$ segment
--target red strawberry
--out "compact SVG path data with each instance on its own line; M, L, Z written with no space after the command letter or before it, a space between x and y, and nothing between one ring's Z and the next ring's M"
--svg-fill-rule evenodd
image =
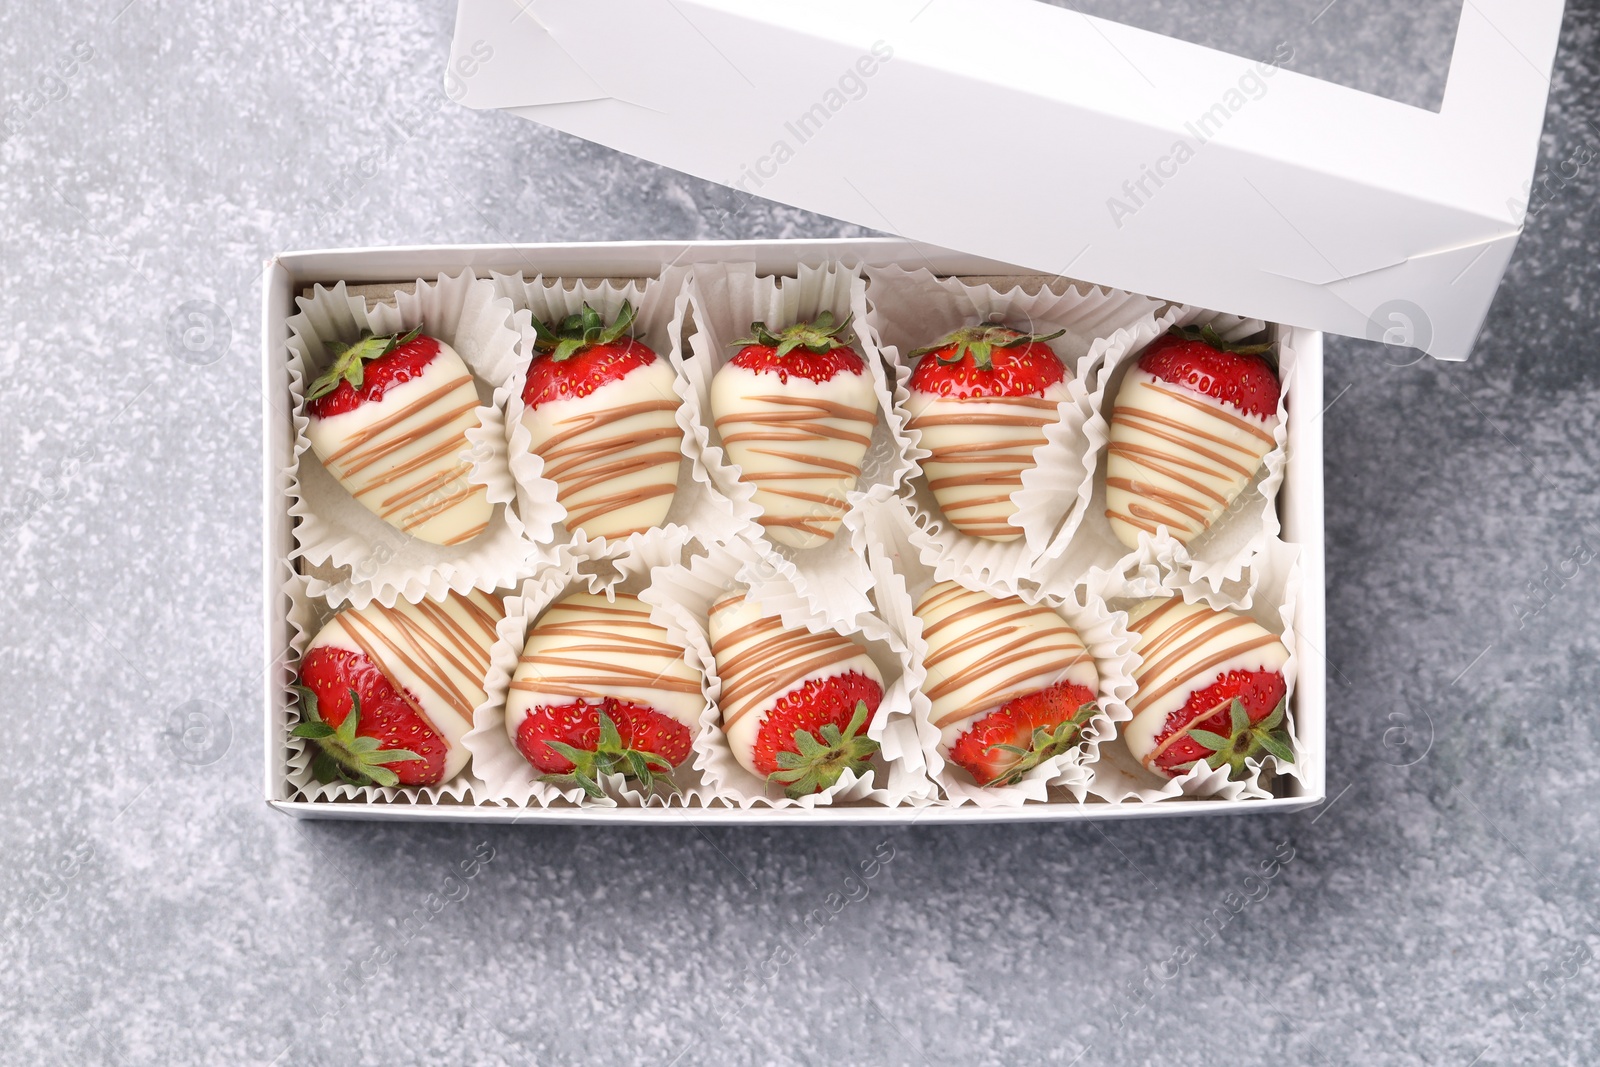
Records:
M851 315L835 325L831 312L824 311L814 321L794 324L775 333L762 322L752 322L752 336L732 343L742 346L729 363L753 371L777 374L780 383L786 383L791 374L820 383L828 381L840 373L863 374L866 365L844 334Z
M1164 727L1155 736L1155 750L1146 765L1170 776L1181 776L1201 759L1214 769L1228 764L1231 778L1246 777L1245 760L1271 753L1287 764L1294 761L1286 733L1280 729L1285 715L1286 682L1279 671L1230 671L1214 684L1191 693L1183 707L1169 715Z
M437 357L441 349L440 342L431 337L421 335L418 327L399 337L364 336L361 340L344 348L337 356L332 367L315 381L307 393L306 411L311 417L322 418L351 411L363 404L380 400L390 388L415 378Z
M1095 694L1088 687L1061 681L1045 689L1010 701L972 724L950 747L950 759L973 775L978 784L988 786L1016 784L1033 767L1064 752L1078 741L1080 731L1096 711Z
M300 667L299 695L302 720L290 734L310 740L317 748L311 768L318 781L329 782L337 779L359 785L428 785L441 781L448 748L447 742L427 724L373 662L360 652L320 645L309 650Z
M844 515L847 494L855 487L877 418L876 390L865 363L843 335L850 316L838 323L825 311L812 322L795 324L775 333L762 322L752 323L752 336L734 343L743 346L711 381L710 409L728 459L739 467L741 480L755 487L751 499L761 510L760 521L772 539L793 548L811 548L833 538Z
M1001 325L972 325L953 332L933 345L910 352L911 358L920 358L909 380L910 389L947 398L1038 396L1065 377L1065 367L1047 343L1065 333L1063 329L1047 335L1025 334Z
M1210 325L1198 327L1174 328L1148 346L1139 358L1138 367L1155 377L1221 401L1257 418L1270 419L1276 415L1281 386L1274 365L1265 358L1272 344L1236 345L1222 340Z
M1065 386L1066 368L1046 342L1065 332L1033 336L999 325L979 324L957 330L930 347L910 353L920 358L911 375L907 426L919 434L919 445L930 453L922 464L928 485L946 518L959 532L1001 543L1022 537L1022 530L1009 522L1018 509L1011 495L1022 486L1023 473L1034 464L1034 452L1047 442L1045 427L1059 420L1059 406L1069 395Z
M585 303L579 312L548 324L535 319L533 325L536 334L535 351L521 398L530 409L552 400L587 396L606 383L621 379L637 368L653 364L658 354L631 335L637 313L626 300L616 320L607 327L599 312Z
M855 670L821 679L814 679L780 697L763 720L754 744L753 761L756 770L771 781L784 785L789 796L800 797L830 788L847 768L861 775L880 746L862 733L882 700L881 684Z
M605 795L599 784L600 775L618 773L638 781L642 790L649 792L657 776L669 774L691 751L690 729L676 720L649 707L607 697L597 702L579 701L557 706L538 706L529 711L516 730L516 747L548 780L561 786L578 785L589 795L597 798ZM670 779L664 779L669 788L674 788Z
M479 425L479 399L472 375L458 353L447 344L413 330L399 337L367 337L337 350L332 366L312 384L306 395L307 438L318 459L361 504L398 529L432 544L454 545L468 541L488 529L494 509L485 486L473 481L470 432Z
M543 475L555 482L568 528L594 538L620 538L658 526L670 510L679 478L683 432L676 420L680 400L675 390L675 370L647 346L629 335L635 323L635 310L625 301L615 322L606 327L599 312L587 304L560 322L534 323L538 337L522 398L527 406L520 420L530 435L530 450L544 459Z

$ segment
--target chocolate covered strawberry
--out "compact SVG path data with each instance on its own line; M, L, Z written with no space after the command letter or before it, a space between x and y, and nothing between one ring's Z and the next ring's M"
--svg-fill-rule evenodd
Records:
M1016 596L994 597L947 580L931 586L915 604L927 646L923 691L932 704L931 722L940 732L939 755L967 771L980 786L1014 785L1034 768L1078 745L1082 730L1097 710L1098 674L1094 659L1074 629L1055 610L1044 604L1029 605Z
M838 323L826 310L811 322L801 322L775 332L761 322L752 323L752 336L737 342L740 351L713 377L710 394L711 413L729 460L740 468L740 479L754 486L753 502L761 508L760 522L774 541L795 548L812 548L833 538L845 512L847 494L855 487L876 421L878 407L873 380L861 356L851 346L846 332L850 317Z
M543 458L543 475L556 483L568 527L594 538L619 538L660 525L668 512L677 486L683 433L675 419L680 399L674 388L675 374L670 364L633 335L636 312L625 300L615 320L607 325L598 311L586 304L577 312L552 323L533 322L537 340L522 396L526 408L521 421L531 435L531 450Z
M380 337L368 334L354 344L334 346L332 365L306 391L307 435L312 448L327 469L362 504L390 524L422 540L443 546L464 543L487 529L493 510L485 486L470 481L472 445L465 434L478 426L478 396L469 370L452 347L415 329L403 335Z
M604 797L603 775L622 774L648 793L661 778L670 790L670 773L688 757L705 706L699 672L687 664L681 645L673 643L667 630L649 620L649 607L630 594L617 593L614 600L595 594L576 593L550 606L532 627L509 691L505 722L508 738L544 779L561 787L580 786L589 797Z
M1137 547L1140 532L1154 534L1164 525L1175 539L1186 543L1210 526L1256 475L1274 445L1280 385L1267 345L1236 345L1223 341L1210 326L1175 328L1149 345L1123 380L1111 414L1106 481L1107 516L1117 537L1130 548Z
M734 757L747 771L783 788L790 798L804 797L834 786L847 769L861 778L879 747L866 733L883 695L882 675L867 652L843 634L785 628L780 618L762 615L759 604L735 593L712 605L709 622L712 650L721 682L720 705L723 729Z
M393 608L377 603L340 612L317 633L302 656L297 687L301 720L290 732L315 746L311 770L318 781L387 786L439 784L457 776L470 755L460 741L472 726L474 709L484 701L490 649L504 610L498 598L476 591L413 604L401 600Z
M1148 769L1170 777L1181 776L1202 760L1213 768L1228 767L1231 779L1243 779L1250 773L1246 761L1259 763L1269 753L1285 765L1295 761L1286 725L1287 688L1282 672L1289 652L1279 638L1246 616L1173 598L1146 600L1129 610L1129 627L1137 636L1136 652L1142 661L1132 674L1138 690L1129 702L1135 716L1121 728L1130 752Z
M1045 428L1059 419L1058 406L1068 398L1067 369L1047 343L1065 332L1040 335L1023 333L1002 325L980 324L961 328L930 346L910 353L918 361L909 379L908 429L918 431L921 447L932 453L921 463L930 488L946 518L961 532L1002 543L1020 538L1022 530L1008 522L1018 509L1011 495L1021 487L1023 472L1033 465L1035 449L1046 443Z

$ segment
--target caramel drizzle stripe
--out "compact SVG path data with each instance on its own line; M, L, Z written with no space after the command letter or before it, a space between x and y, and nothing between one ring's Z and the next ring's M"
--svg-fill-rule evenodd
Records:
M987 656L948 676L942 681L926 689L925 694L932 700L958 690L1003 667L1036 660L1049 653L1083 651L1077 642L1051 645L1040 644L1033 647L1016 647L1032 644L1035 636L1041 641L1057 635L1047 634L1030 635L1027 641L1011 642L1012 651L1004 655ZM978 699L986 698L1022 679L1041 673L1041 668L1033 667L987 689L978 695ZM1070 664L1063 662L1058 669L1063 669Z
M1211 461L1218 467L1236 472L1241 476L1248 479L1252 475L1252 470L1188 439L1183 433L1188 429L1183 424L1167 420L1162 417L1154 417L1150 421L1160 418L1160 425L1169 426L1178 432L1167 432L1147 426L1137 427L1138 432L1163 440ZM1214 475L1215 471L1206 471Z
M1151 626L1162 618L1169 612L1184 603L1181 597L1177 596L1167 597L1163 603L1146 614L1138 622L1130 623L1129 629L1142 635L1148 632Z
M1150 381L1144 381L1145 386L1163 395L1219 418L1255 436L1269 446L1275 447L1276 443L1275 437L1247 419L1194 398L1156 384Z
M997 603L1003 607L1012 608L1003 617L1007 619L1019 619L1055 613L1048 607L1044 605L1025 606L1019 599L1013 597L1001 598L988 598L980 594L970 594L976 598L975 602L946 616L938 621L925 626L923 634L925 639L938 632L946 626L990 609Z
M827 416L844 420L872 423L876 421L876 410L857 408L843 403L822 398L810 398L779 394L774 395L757 395L750 397L751 400L781 406L818 409L824 412Z
M1153 679L1170 672L1185 657L1191 655L1207 642L1221 637L1232 630L1251 625L1251 620L1242 616L1224 616L1205 611L1199 611L1174 624L1168 631L1155 636L1142 653L1141 677ZM1192 630L1198 632L1191 637Z
M817 422L798 422L796 416L786 416L754 419L744 414L725 416L717 420L719 433L724 422L755 423L752 429L730 433L722 434L724 445L748 440L802 442L816 439L845 441L864 446L870 444L870 437L848 429L833 427ZM771 429L774 424L794 422L793 431Z
M455 681L448 668L452 667L462 675L471 679L475 672L450 648L417 619L410 618L397 610L379 605L379 610L406 642L415 658L409 665L470 725L474 701ZM402 651L395 647L397 655ZM393 642L385 638L393 647Z
M1125 421L1135 423L1143 421L1169 427L1181 427L1184 432L1194 437L1253 458L1257 454L1251 449L1243 446L1238 442L1203 430L1193 424L1171 419L1165 416L1136 407L1124 406L1113 406L1113 418L1120 418Z
M723 681L721 699L724 729L730 728L766 696L783 694L802 678L856 656L859 651L853 643L835 633L814 634L808 631L784 631L780 619L764 617L734 631L714 644L713 649ZM747 642L745 651L726 654Z
M1174 677L1147 693L1138 693L1130 703L1136 713L1147 705L1160 699L1180 685L1189 684L1215 667L1233 658L1280 641L1275 635L1268 633L1262 636L1221 651L1194 665L1182 676Z
M448 594L450 599L464 609L468 616L483 629L486 639L492 643L495 636L498 623L504 616L503 600L496 595L480 593L475 594L489 601L494 610L489 610L479 605L472 595L465 595L453 590Z
M349 624L353 620L359 618L358 613L350 612L344 620L346 633L357 646L365 657L376 667L395 692L399 694L404 701L435 736L441 739L445 736L418 702L394 676L379 656L370 641L362 635L357 627Z
M1137 676L1144 682L1155 682L1177 671L1185 658L1193 655L1207 643L1222 637L1233 630L1251 625L1251 620L1241 616L1223 616L1201 610L1174 622L1163 630L1144 635L1148 640L1140 653L1142 660ZM1140 692L1131 703L1142 706L1155 696ZM1170 683L1159 689L1163 692L1170 688Z
M542 634L591 639L599 643L571 647L586 650L615 650L619 645L615 626L608 629L595 629L578 623L558 624L540 625L537 631ZM640 636L629 636L625 637L623 646L630 649L641 648L661 653L670 658L676 658L681 649L667 642ZM644 627L653 632L660 632L652 623Z
M471 377L461 377L439 386L399 411L370 424L357 433L341 448L330 455L326 461L329 465L344 457L346 453L355 450L375 437L427 407L462 385L471 385Z
M676 483L652 486L644 489L615 494L587 502L582 508L574 505L570 508L566 522L572 526L582 526L589 521L615 507L625 507L655 497L670 494L676 492ZM613 540L626 535L618 534L613 536Z
M1185 461L1180 457L1173 456L1141 446L1120 443L1109 446L1110 453L1127 457L1136 467L1153 470L1185 486L1224 504L1226 497L1174 468L1185 468L1215 474L1207 469Z
M443 543L447 546L452 546L465 543L471 540L486 530L490 522L484 522L450 538Z
M461 447L460 437L450 434L437 445L405 462L382 472L381 479L367 484L376 486L408 474L449 454L451 450ZM414 443L415 439L408 437L398 437L381 450L374 450L358 465L347 465L342 468L342 475L351 477L379 459Z
M1119 520L1141 529L1154 535L1158 532L1160 524L1155 522L1147 521L1131 515L1108 508L1106 512L1108 519Z
M919 415L908 422L908 428L920 430L929 427L979 424L984 425L1044 427L1055 422L1055 418L1024 415L965 413L953 413L938 415Z
M835 641L817 640L821 635L808 635L798 640L772 639L771 644L746 652L746 656L757 657L755 662L745 663L736 655L731 657L724 674L723 708L725 725L731 726L765 697L782 695L808 674L853 657L856 651Z
M410 486L391 496L378 501L382 509L381 514L388 517L434 492L443 488L464 475L467 465L462 465L436 472L415 482Z
M932 479L928 481L929 488L936 491L945 488L957 488L967 486L1000 485L1021 485L1021 473L1019 469L1012 468L977 473L972 475L954 476Z
M1043 686L1021 689L1022 683L1051 671L1048 665L1042 668L1037 666L1020 670L976 695L963 705L942 716L932 724L941 728ZM951 680L960 679L962 685L970 684L974 679L1002 664L980 663L954 676ZM1048 652L1071 651L1073 645L1045 646L1017 654L1005 661L1028 660ZM1056 677L1082 659L1080 655L1055 666Z
M462 420L461 433L467 428L468 421L462 417L478 407L475 395L472 400L456 408L440 412L430 420L418 426L402 428L397 438L373 440L370 426L363 430L326 462L326 466L354 466L359 471L374 460L388 455L399 448L422 440L432 434L448 428L458 419ZM372 444L372 455L360 449L360 445ZM388 423L394 421L391 417L379 422ZM370 484L383 484L382 479ZM348 462L341 462L348 456Z
M558 481L571 472L585 472L594 464L613 456L622 456L658 441L682 436L675 424L673 427L602 439L594 442L584 442L583 449L573 448L563 451L542 453L545 462L543 473L545 477ZM670 454L675 460L680 454L675 451Z
M576 497L587 491L614 479L625 475L670 465L675 469L682 454L676 450L668 452L652 452L637 456L627 456L594 466L584 470L582 476L561 484L562 496ZM675 488L675 480L667 485L670 490Z
M451 641L462 656L470 662L472 670L464 672L471 676L481 677L486 675L490 662L489 648L494 636L492 631L474 636L450 612L444 605L424 600L417 606L433 621L439 632Z
M549 666L571 668L577 673L547 675L513 684L514 688L530 691L556 691L553 687L561 685L586 685L594 687L632 687L664 690L669 692L700 693L699 682L665 677L675 661L658 655L651 658L668 660L659 671L613 663L603 664L603 670L591 659L575 659L540 651L535 657L524 657L523 661L536 663L541 668ZM615 656L634 652L628 645L612 644L605 647ZM596 673L585 674L580 672L587 669Z
M543 442L540 449L541 453L547 454L590 432L594 427L604 422L608 423L655 411L677 411L679 401L648 401L575 415L559 421L558 426L572 424L571 428L552 435Z
M958 511L1004 503L1010 500L1010 493L993 496L968 498L958 501L953 501L942 504L941 509L947 514L954 511Z
M1130 479L1108 478L1104 481L1107 487L1122 489L1137 497L1142 496L1148 500L1165 506L1171 510L1192 520L1196 527L1204 527L1208 514L1200 509L1204 505L1188 497L1163 488L1146 483L1136 483ZM1136 502L1129 507L1138 507Z
M1204 721L1229 705L1232 701L1224 701L1194 715L1155 747L1140 763L1148 769L1154 770L1157 762L1167 749L1180 740L1188 737L1197 724Z
M408 517L402 528L407 531L413 530L455 506L462 501L483 489L483 486L469 483L465 488L437 502L430 508Z
M828 457L768 449L750 449L753 454L794 461L814 467L838 472L852 479L859 476L860 467L853 463ZM792 472L779 472L772 476L765 474L760 477L765 480L771 477L775 477L780 480L784 478L829 478L828 474L811 474Z

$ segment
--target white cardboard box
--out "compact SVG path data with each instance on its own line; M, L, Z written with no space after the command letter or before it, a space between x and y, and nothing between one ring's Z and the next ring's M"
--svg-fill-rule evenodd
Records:
M1278 500L1284 539L1302 547L1302 580L1292 638L1301 666L1293 700L1298 734L1304 746L1305 785L1286 779L1294 795L1243 801L1179 799L1148 803L1033 804L1004 810L967 807L676 808L500 807L449 804L310 802L289 800L286 731L289 630L284 582L294 534L277 474L293 461L290 393L285 347L295 296L312 284L408 281L471 269L480 275L523 272L578 278L641 276L658 272L664 265L724 260L755 263L761 271L782 273L801 260L847 259L870 265L909 263L954 276L1034 275L1038 273L975 256L895 239L740 242L640 242L506 246L432 246L297 252L281 255L268 264L264 286L263 374L265 655L270 668L264 674L265 786L267 803L296 817L517 822L808 824L1025 821L1284 811L1313 806L1325 797L1325 599L1323 575L1322 352L1320 333L1296 328L1291 338L1299 356L1290 389L1287 468Z
M1442 103L1437 113L1294 72L1291 38L1271 56L1243 58L1030 0L461 0L444 90L469 108L498 108L750 194L1050 274L1278 322L1416 347L1451 361L1467 357L1520 233L1528 201L1563 8L1562 0L1465 0ZM1002 148L1005 165L988 165L975 150Z

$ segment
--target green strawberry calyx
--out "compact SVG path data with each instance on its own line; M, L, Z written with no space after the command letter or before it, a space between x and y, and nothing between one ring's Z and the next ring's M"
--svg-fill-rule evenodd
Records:
M316 694L306 686L295 685L303 720L290 730L290 735L311 741L316 749L311 769L318 782L329 783L337 780L359 786L373 785L391 787L399 784L398 776L386 764L423 759L417 753L403 749L383 749L379 738L357 735L360 717L360 697L354 689L349 690L352 702L350 711L336 728L320 718Z
M364 382L364 365L385 356L419 336L420 326L400 335L377 336L368 331L355 343L335 345L334 361L330 368L315 380L306 395L306 400L315 400L332 392L345 382L358 391Z
M1219 351L1239 355L1268 356L1276 346L1270 341L1253 343L1231 342L1222 338L1210 323L1197 326L1170 326L1168 334L1190 342L1201 342Z
M1031 770L1040 764L1065 752L1076 742L1081 731L1097 710L1096 702L1090 701L1080 706L1070 719L1064 720L1053 728L1046 726L1035 727L1027 747L1001 743L989 746L986 752L1004 752L1015 756L1015 762L998 772L988 781L981 783L985 786L1007 786L1016 784Z
M553 740L544 742L547 746L573 764L573 770L564 773L542 775L540 780L564 789L578 787L590 798L601 799L607 796L600 783L603 775L620 774L636 781L641 792L650 793L658 783L675 795L679 789L669 776L674 767L666 758L654 752L632 748L624 744L614 721L603 712L598 712L599 736L595 749L591 751Z
M1228 766L1230 780L1243 780L1249 776L1246 760L1260 762L1268 753L1284 764L1293 764L1295 760L1290 738L1285 725L1287 697L1281 700L1270 714L1254 724L1250 724L1248 712L1240 699L1234 698L1229 708L1230 722L1228 736L1195 728L1188 732L1189 738L1213 751L1204 761L1212 769ZM1172 768L1177 773L1187 772L1200 760Z
M609 326L605 323L601 313L587 303L583 303L580 310L561 319L546 323L535 318L532 325L536 336L534 347L537 352L548 356L556 362L562 362L591 347L614 344L625 336L632 337L637 314L630 302L625 300L615 320Z
M980 370L989 370L993 368L992 358L994 350L1011 348L1033 343L1046 343L1065 334L1065 329L1048 334L1028 334L998 324L978 324L963 327L950 333L932 345L914 350L909 354L912 359L954 348L950 354L937 356L941 364L951 365L960 363L969 353L972 357L975 367Z
M762 320L751 323L751 336L731 342L731 347L758 345L773 348L775 357L782 357L800 347L814 354L821 354L849 345L853 338L846 332L854 314L836 323L831 311L824 310L813 321L796 323L774 332Z
M788 797L796 799L826 790L834 785L848 768L860 777L868 769L870 759L879 751L879 743L864 735L870 714L865 701L858 701L851 718L844 731L832 723L822 726L816 735L799 729L792 735L796 749L780 751L776 756L779 769L768 775L768 781L783 786Z

